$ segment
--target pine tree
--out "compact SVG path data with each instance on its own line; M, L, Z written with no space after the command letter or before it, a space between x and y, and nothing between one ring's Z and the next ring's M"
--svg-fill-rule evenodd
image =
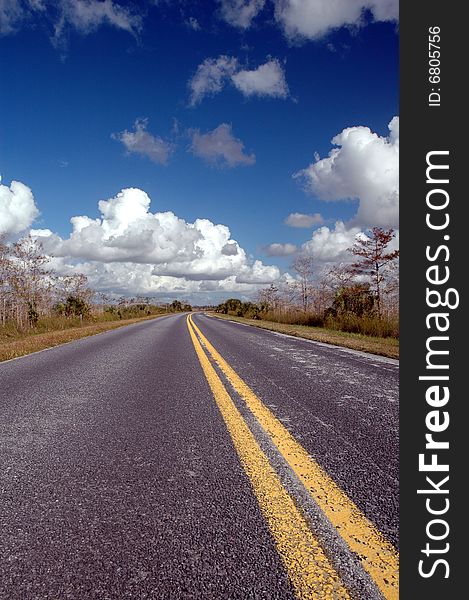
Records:
M395 236L395 231L392 229L385 229L378 227L372 227L370 236L364 236L357 239L353 247L348 250L361 259L351 266L354 275L366 275L370 276L376 301L378 315L381 316L382 293L381 295L382 284L384 280L384 267L399 257L399 250L388 252L387 249L388 245Z

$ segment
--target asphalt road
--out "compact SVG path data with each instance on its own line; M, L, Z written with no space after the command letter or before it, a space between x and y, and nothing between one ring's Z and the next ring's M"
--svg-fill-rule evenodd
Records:
M185 315L174 315L133 325L0 364L0 599L42 600L202 599L381 598L397 598L396 582L389 582L395 556L383 576L378 572L381 567L352 547L360 531L378 531L378 554L398 552L398 367L396 361L314 343L196 314L189 326ZM327 480L309 484L302 474L317 467ZM334 521L344 505L351 517L339 524ZM265 421L248 402L259 402L266 411ZM228 369L232 368L250 393L244 392ZM225 360L217 359L209 350L210 342ZM323 564L325 576L316 571ZM289 454L292 443L300 445ZM295 516L285 518L285 509Z

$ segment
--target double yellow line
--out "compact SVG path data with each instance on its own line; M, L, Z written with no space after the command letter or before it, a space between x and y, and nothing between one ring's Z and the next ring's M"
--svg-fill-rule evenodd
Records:
M290 467L322 511L345 541L352 552L358 556L363 568L367 571L386 600L398 600L398 554L394 548L270 411L224 359L202 333L189 314L187 324L194 347L207 380L232 439L243 467L249 478L260 507L268 524L297 596L302 599L348 599L350 596L298 507L286 490L239 412L208 357L213 360L269 436Z

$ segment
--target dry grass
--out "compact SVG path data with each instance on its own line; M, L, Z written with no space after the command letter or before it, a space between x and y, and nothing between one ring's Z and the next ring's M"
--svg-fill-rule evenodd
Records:
M74 327L52 331L47 331L46 333L26 334L20 338L7 341L0 340L0 362L25 355L48 348L121 327L146 320L157 318L163 314L160 315L112 321L105 321L79 327Z
M211 315L218 318L230 320L273 331L288 334L294 336L375 354L395 359L399 359L399 340L390 337L386 338L367 336L359 334L336 331L320 327L316 327L301 325L295 325L259 320L248 319L243 317L230 316L217 313L211 313Z

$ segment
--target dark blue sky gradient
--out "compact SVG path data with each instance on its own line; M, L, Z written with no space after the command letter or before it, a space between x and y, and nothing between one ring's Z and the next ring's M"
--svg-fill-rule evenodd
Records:
M152 212L170 210L190 222L200 216L229 226L235 240L256 256L260 247L273 242L301 243L311 237L311 231L291 229L282 223L289 212L320 213L327 219L351 219L356 209L356 202L321 202L306 194L292 174L312 163L314 151L325 157L331 149L330 139L347 127L364 124L381 135L388 135L387 124L398 111L398 37L394 23L373 23L355 32L343 29L319 41L290 46L279 29L263 19L262 24L242 33L224 24L198 2L192 12L186 6L186 13L170 5L149 9L139 38L105 25L87 36L71 31L62 49L52 46L47 22L32 24L13 35L0 38L2 84L0 136L0 170L5 184L16 178L31 187L42 214L35 227L47 227L66 237L70 231L69 218L79 214L98 217L97 200L110 198L126 187L140 187L152 197ZM222 54L236 56L242 64L254 69L270 56L283 62L291 97L287 99L244 98L237 90L228 86L219 94L189 108L187 82L204 59ZM224 122L232 124L234 135L244 142L246 151L256 153L256 165L226 169L212 168L186 150L189 145L188 128L211 130ZM125 154L124 147L110 135L131 128L137 117L148 118L148 132L172 139L178 145L167 166L157 165L145 158ZM187 16L197 17L203 29L195 31L183 24ZM179 134L172 129L177 119Z

